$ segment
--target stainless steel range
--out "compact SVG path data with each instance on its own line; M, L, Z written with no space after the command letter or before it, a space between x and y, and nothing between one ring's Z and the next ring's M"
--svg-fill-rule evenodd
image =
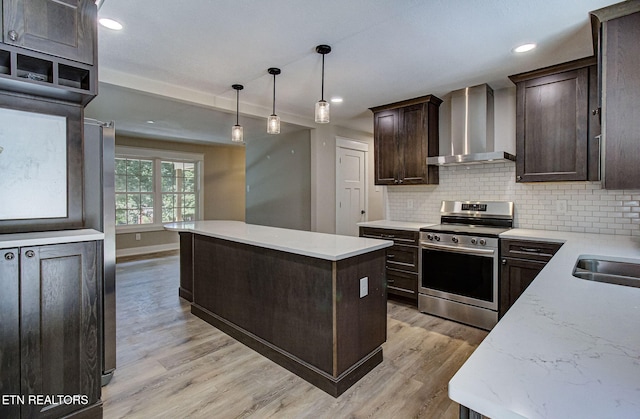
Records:
M489 330L498 322L499 234L513 227L514 207L512 202L496 201L443 201L441 207L441 224L422 228L420 234L420 276L418 306L420 311Z

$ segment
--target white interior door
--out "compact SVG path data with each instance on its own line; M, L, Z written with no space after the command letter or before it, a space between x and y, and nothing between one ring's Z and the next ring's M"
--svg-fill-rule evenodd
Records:
M357 223L366 220L366 152L367 144L354 141L344 141L337 141L336 178L336 234L358 236L358 228Z

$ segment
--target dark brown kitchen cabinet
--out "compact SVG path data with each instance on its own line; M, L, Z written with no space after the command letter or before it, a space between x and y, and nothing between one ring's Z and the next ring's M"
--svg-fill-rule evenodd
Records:
M509 77L516 85L516 182L572 181L599 180L599 143L597 137L600 133L599 115L592 111L597 109L597 73L596 58L586 58Z
M506 312L533 281L540 272L561 246L561 244L548 242L519 240L513 240L501 239L500 244L501 261L500 284L499 317L502 317Z
M3 321L0 327L3 337L1 344L0 373L3 394L13 394L22 396L28 401L28 396L76 396L75 404L71 398L59 404L57 399L37 402L14 403L9 406L0 406L3 418L53 418L71 416L102 417L101 395L100 326L100 301L97 250L97 242L74 243L6 249L0 250L0 278L3 283L2 306Z
M417 289L418 285L419 257L418 247L419 237L419 232L415 231L367 227L360 227L360 236L363 237L383 239L394 241L394 245L386 249L386 260L385 269L387 281L387 294L393 296L400 297L417 305Z
M431 95L386 105L370 108L374 115L374 126L375 184L389 185L438 184L438 166L426 165L426 157L437 156L439 151L439 107L443 100Z
M85 105L97 95L97 8L93 0L1 0L0 5L2 12L2 37L0 41L0 90L77 103Z
M640 98L640 22L640 1L627 1L592 12L592 25L595 29L597 49L601 67L601 93L603 157L603 184L605 189L640 189L640 123L638 105Z
M94 0L3 0L3 43L12 45L91 65L95 64L95 50L97 27L97 7Z

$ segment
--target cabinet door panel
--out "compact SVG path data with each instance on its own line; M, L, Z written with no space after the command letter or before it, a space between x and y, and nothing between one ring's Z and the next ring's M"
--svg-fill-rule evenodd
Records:
M427 179L426 166L426 158L428 154L427 143L424 139L427 138L427 112L425 104L417 104L419 105L408 106L402 109L401 117L402 125L402 136L399 140L400 152L403 164L401 171L400 178L404 184L419 184L426 183Z
M96 244L92 242L32 247L21 250L21 319L22 393L41 395L86 395L89 405L100 399L99 327L98 286L96 267ZM86 406L81 404L57 405L24 405L23 412L29 417L55 417L62 416Z
M604 188L609 189L635 189L640 188L640 125L638 114L638 102L640 98L640 31L640 11L630 15L607 21L604 27L603 74L603 136L605 149L604 176Z
M4 0L3 5L4 29L3 42L46 53L52 55L90 64L94 64L94 39L96 35L96 23L97 9L93 1L89 0ZM10 31L15 32L17 39L11 36Z
M587 180L588 124L588 107L589 103L588 88L588 67L577 70L565 72L519 83L517 103L517 171L518 179L525 182L541 181Z
M519 259L504 258L501 266L499 315L501 318L531 283L544 267L546 263L542 262Z
M374 142L375 164L375 184L395 184L397 179L398 161L397 136L399 121L397 109L375 113L374 118Z
M18 248L0 250L0 378L0 395L20 395L20 381L19 318L19 265ZM0 417L9 419L20 418L20 405L16 403L8 404L0 403Z

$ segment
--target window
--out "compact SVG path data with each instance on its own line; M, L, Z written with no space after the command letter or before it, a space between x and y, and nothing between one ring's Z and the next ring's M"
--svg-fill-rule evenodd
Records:
M182 153L126 147L116 147L115 176L116 224L119 231L126 230L161 229L162 224L177 221L193 221L200 218L201 208L201 170L203 159L202 155L190 153Z

